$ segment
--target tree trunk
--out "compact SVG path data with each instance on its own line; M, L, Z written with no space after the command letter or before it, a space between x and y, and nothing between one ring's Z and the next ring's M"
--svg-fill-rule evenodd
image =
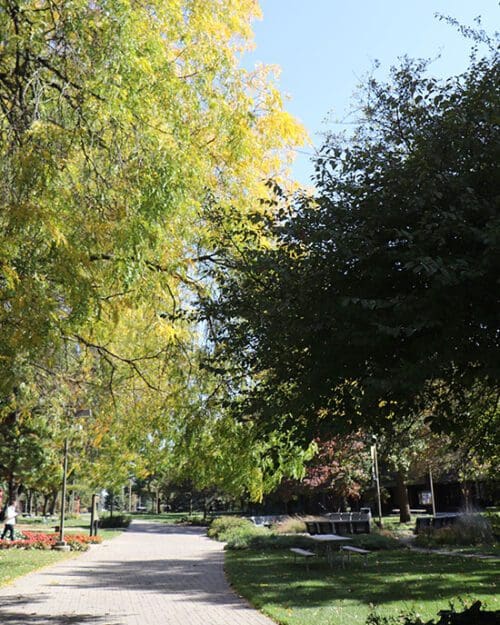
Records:
M57 499L57 491L54 491L52 494L51 504L50 505L49 512L50 516L53 516L55 514L55 510Z
M407 488L405 481L405 477L402 472L398 471L396 474L396 496L398 505L400 512L400 522L405 523L411 521L410 507Z
M30 489L27 493L26 508L25 512L29 515L31 516L32 515L33 501L33 491Z
M464 480L461 485L461 489L463 498L463 506L466 512L470 512L472 508L470 483L466 480Z
M20 484L17 480L16 482L14 475L11 473L8 480L8 495L7 502L16 501L18 496Z

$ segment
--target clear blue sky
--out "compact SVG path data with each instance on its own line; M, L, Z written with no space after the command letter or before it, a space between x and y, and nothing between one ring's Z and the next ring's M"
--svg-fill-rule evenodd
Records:
M432 64L430 71L437 76L447 76L461 72L467 67L470 45L454 28L434 17L436 12L451 16L468 25L473 25L474 18L480 15L487 31L491 33L500 25L500 8L497 0L260 0L264 19L254 24L256 50L245 59L247 67L259 62L279 65L282 70L280 81L281 90L290 97L285 107L303 122L316 146L321 144L321 132L334 128L333 122L325 123L325 118L342 120L349 111L352 94L364 75L370 71L376 59L382 64L376 74L383 79L391 65L396 64L398 57L405 55L416 58L441 57ZM304 184L308 184L312 169L307 156L299 154L293 170L294 176ZM315 149L309 147L304 150L311 152Z

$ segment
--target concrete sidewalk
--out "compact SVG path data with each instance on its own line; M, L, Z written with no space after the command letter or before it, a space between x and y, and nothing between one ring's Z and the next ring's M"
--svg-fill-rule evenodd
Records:
M113 540L98 546L76 558L27 575L8 586L0 589L0 624L10 625L273 625L272 621L251 608L231 590L224 577L222 545L205 537L204 531L198 528L172 526L135 521L129 530Z

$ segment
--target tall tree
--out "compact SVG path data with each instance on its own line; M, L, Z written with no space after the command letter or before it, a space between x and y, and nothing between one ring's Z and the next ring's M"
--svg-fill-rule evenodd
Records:
M111 475L119 482L137 462L141 447L140 424L153 426L147 416L162 414L166 431L191 379L179 371L190 368L190 346L198 341L199 327L188 319L190 302L200 286L199 258L216 253L224 236L220 225L206 218L207 209L214 204L232 222L245 222L255 199L267 195L266 179L283 174L291 148L305 136L299 124L285 111L270 68L245 71L240 64L241 56L251 44L251 21L260 15L256 0L166 0L142 5L126 1L89 2L85 0L0 0L0 358L2 362L0 396L6 398L37 369L47 375L41 386L63 379L93 407L94 421L88 429L96 434L87 454L95 477ZM60 398L60 413L72 402L71 391ZM61 421L58 435L66 433Z
M193 268L208 236L202 208L209 197L239 216L246 214L251 196L265 192L264 181L283 167L285 151L303 136L300 128L284 110L267 69L250 74L239 67L240 54L249 46L251 21L259 14L258 5L252 0L198 2L194 0L155 2L143 6L128 2L91 3L84 1L1 0L0 7L1 56L0 63L0 194L1 202L0 269L1 273L0 352L4 368L2 383L9 392L19 358L41 356L46 346L70 336L95 347L94 325L115 320L145 301L153 312L162 313L165 325L177 314L180 299L193 281Z
M253 380L245 396L238 399L243 411L265 424L282 420L302 427L306 436L315 435L319 428L385 428L395 419L417 418L425 408L428 420L436 427L458 432L470 431L475 389L489 400L480 404L485 418L474 421L479 438L493 437L498 421L499 373L499 242L498 163L500 139L498 117L500 106L498 53L491 42L491 52L483 58L473 58L467 72L442 82L426 75L426 63L406 61L393 70L390 84L368 81L362 119L352 137L329 136L316 160L316 194L291 200L277 194L275 217L266 216L263 227L271 242L264 250L249 234L247 247L234 248L226 257L227 269L212 272L220 288L204 312L213 319L215 341L214 358L231 360L237 374Z

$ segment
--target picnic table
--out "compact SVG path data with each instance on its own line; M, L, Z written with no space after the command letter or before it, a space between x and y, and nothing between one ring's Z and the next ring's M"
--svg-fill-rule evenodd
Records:
M310 539L318 543L324 543L326 546L326 558L329 565L332 566L333 562L333 551L332 547L347 542L351 540L351 538L337 535L338 534L317 534L308 536Z

